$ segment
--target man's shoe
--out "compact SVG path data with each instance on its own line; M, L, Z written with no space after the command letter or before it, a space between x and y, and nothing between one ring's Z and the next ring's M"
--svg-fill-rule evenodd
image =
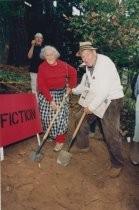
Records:
M139 142L137 142L133 141L131 145L130 154L130 159L131 163L135 165L139 165Z
M121 172L122 168L123 167L114 168L116 167L111 167L109 174L109 175L111 178L115 178L118 177Z
M133 160L131 160L131 163L134 165L139 165L139 162L137 162Z
M74 154L79 153L86 153L91 149L89 147L85 148L82 149L76 146L73 146L70 150L70 152Z
M57 152L61 150L63 147L64 143L59 143L57 142L53 150Z

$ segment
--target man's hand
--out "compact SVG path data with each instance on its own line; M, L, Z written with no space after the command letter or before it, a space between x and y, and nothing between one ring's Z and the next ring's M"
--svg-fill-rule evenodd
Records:
M88 108L87 106L85 109L84 107L84 112L87 114L92 114L92 113Z
M37 41L33 40L31 41L31 45L35 46L36 42Z

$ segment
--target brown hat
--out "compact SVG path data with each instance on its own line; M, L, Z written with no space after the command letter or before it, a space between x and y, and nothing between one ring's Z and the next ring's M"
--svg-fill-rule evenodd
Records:
M94 48L91 43L92 42L87 41L85 42L80 42L79 45L79 50L76 54L76 56L80 56L80 52L84 50L95 50L98 48Z

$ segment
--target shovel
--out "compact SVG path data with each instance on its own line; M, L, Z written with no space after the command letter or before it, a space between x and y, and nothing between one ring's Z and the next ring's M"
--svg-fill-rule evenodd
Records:
M83 121L86 114L85 113L84 111L80 119L80 121L79 121L77 126L69 143L69 146L67 151L63 150L61 150L57 158L57 163L61 165L66 166L68 165L72 157L72 154L69 152L75 140L75 138L80 127Z
M30 159L37 161L41 160L42 158L42 154L40 152L44 144L47 139L49 133L58 115L60 110L61 110L62 107L67 97L67 94L64 95L66 96L64 96L62 101L55 114L46 132L44 136L43 135L43 139L41 143L38 147L36 151L33 151L30 155Z

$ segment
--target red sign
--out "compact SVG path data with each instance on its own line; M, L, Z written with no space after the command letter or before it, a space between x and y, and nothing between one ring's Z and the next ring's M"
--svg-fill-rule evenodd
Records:
M42 132L42 127L41 122L40 115L35 94L30 93L32 94L1 94L0 97L0 147L2 147L27 138L36 134Z

